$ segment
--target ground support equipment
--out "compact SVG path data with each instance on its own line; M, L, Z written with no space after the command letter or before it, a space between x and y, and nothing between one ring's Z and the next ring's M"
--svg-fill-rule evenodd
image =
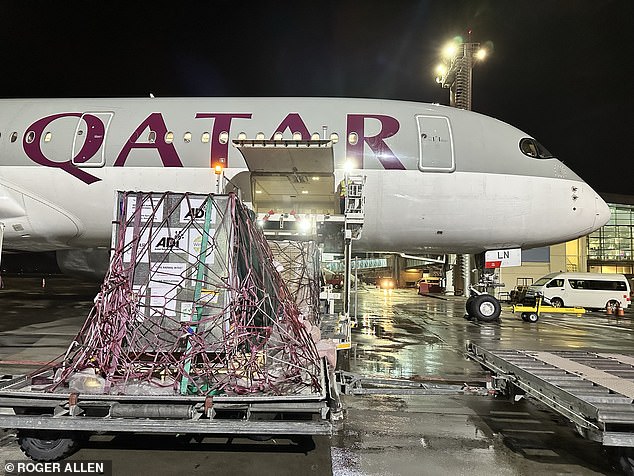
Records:
M621 465L627 474L634 474L634 354L604 353L581 351L566 351L544 352L520 350L487 350L475 344L468 344L467 355L493 373L492 388L511 396L524 394L538 400L554 411L562 415L572 422L580 435L592 441L600 442L603 446L616 449Z
M488 395L485 381L464 381L467 379L456 379L440 378L419 380L405 379L397 379L361 376L357 374L344 371L337 371L335 375L337 384L340 392L345 395L472 395L479 395L484 396Z
M587 311L582 307L555 307L551 305L544 304L545 298L538 296L535 301L535 306L520 304L512 306L512 313L521 312L521 318L526 322L534 323L538 321L540 315L545 313L547 314L560 313L582 315Z
M211 396L179 395L110 395L46 392L39 390L53 378L52 370L46 370L34 375L17 377L0 383L0 428L18 430L18 439L27 456L38 461L53 461L66 457L75 450L80 442L92 434L132 433L179 434L218 436L238 435L252 437L271 436L299 436L330 435L332 431L331 419L339 419L341 406L332 376L328 374L326 362L322 362L322 393L310 395L275 396L248 395L236 396L217 395Z

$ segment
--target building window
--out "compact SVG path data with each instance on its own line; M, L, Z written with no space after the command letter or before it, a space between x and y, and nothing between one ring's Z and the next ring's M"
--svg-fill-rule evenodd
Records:
M634 206L622 205L614 205L610 205L611 215L610 221L603 227L589 235L588 240L588 259L594 261L610 261L621 262L634 260ZM593 264L592 268L598 267L607 268L603 264ZM629 263L620 263L625 267ZM614 263L617 268L621 264Z

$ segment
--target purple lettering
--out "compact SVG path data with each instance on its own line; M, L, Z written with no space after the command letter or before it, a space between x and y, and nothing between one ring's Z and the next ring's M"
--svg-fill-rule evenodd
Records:
M290 129L291 133L300 132L301 134L302 140L309 140L311 136L306 125L298 113L289 113L280 124L276 129L271 139L272 139L275 133L279 132L283 133L286 129Z
M236 118L247 119L251 119L252 114L248 113L197 113L195 119L209 118L213 118L214 122L213 129L211 133L210 166L220 165L223 167L229 167L228 158L229 144L226 140L223 144L220 140L220 134L223 132L229 132L230 130L232 119Z
M132 134L129 139L124 145L113 166L124 166L129 154L132 149L154 149L157 151L164 167L183 167L182 163L173 144L164 142L168 130L161 113L152 113L142 122ZM147 129L154 131L156 136L154 142L136 142L144 133Z
M51 122L62 117L82 117L82 113L61 113L41 118L30 126L25 133L23 139L23 148L27 156L34 162L47 167L58 168L89 184L102 180L73 165L73 160L60 162L51 160L44 155L41 149L41 137L44 130ZM75 162L84 162L91 158L98 151L102 144L104 139L103 131L105 127L102 121L98 117L88 114L84 114L82 119L87 123L89 133L81 149L74 159ZM33 140L27 142L26 137L32 132L36 134ZM99 137L99 131L101 131L101 137Z
M357 161L356 167L362 168L364 164L364 145L367 144L385 169L393 169L404 170L405 167L385 142L384 140L396 134L400 127L398 120L393 117L385 115L361 114L349 114L347 118L347 136L354 132L358 135L358 139L355 144L351 144L347 141L346 157L351 158ZM381 124L381 129L375 136L365 136L365 118L378 120Z

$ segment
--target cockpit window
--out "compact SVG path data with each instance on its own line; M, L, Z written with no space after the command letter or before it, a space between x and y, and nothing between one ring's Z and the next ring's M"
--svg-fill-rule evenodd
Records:
M534 139L530 138L524 138L520 141L519 145L521 152L530 157L534 158L545 159L554 157L547 149Z

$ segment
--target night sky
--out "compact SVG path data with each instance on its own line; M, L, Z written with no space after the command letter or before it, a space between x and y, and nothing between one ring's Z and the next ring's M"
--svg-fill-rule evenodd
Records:
M448 104L448 93L434 82L434 70L441 47L447 40L472 30L472 40L493 46L493 54L474 70L473 109L509 123L531 134L599 191L634 195L632 156L634 41L634 0L556 0L308 1L104 2L0 1L1 97L84 97L187 96L318 96L386 98Z

